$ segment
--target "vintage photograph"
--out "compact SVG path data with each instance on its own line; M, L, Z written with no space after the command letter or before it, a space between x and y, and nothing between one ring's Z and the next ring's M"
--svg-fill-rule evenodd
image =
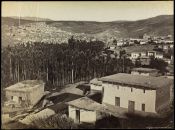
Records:
M135 129L174 128L174 17L174 5L173 1L49 1L3 1L1 4L1 101L1 129L125 129Z

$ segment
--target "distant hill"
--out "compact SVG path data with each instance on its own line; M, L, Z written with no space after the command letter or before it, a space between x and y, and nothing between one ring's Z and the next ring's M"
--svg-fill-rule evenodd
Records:
M52 20L47 18L33 17L21 17L21 19L25 20L38 21L52 21ZM13 16L10 18L19 19L19 17L15 16Z
M64 38L59 38L65 41L67 40L68 36L72 35L76 35L80 34L88 36L93 36L97 38L98 39L103 39L105 38L110 39L111 37L120 38L132 37L133 38L138 38L144 35L145 33L149 35L160 36L173 35L174 32L173 15L162 15L154 17L150 18L136 21L120 21L106 22L84 21L55 21L48 19L42 18L38 18L38 21L43 21L41 22L46 24L43 24L41 28L40 26L37 31L42 32L42 37L46 37L50 35L49 32L48 32L44 30L49 30L52 34L52 38L57 38L63 34L64 34ZM13 25L19 32L20 30L19 23L19 19L16 17L2 17L1 22L2 22L2 26L6 25L5 29L2 31L4 39L8 38L6 35L10 32L10 29ZM34 17L22 17L20 21L20 25L25 27L25 26L30 30L26 30L26 34L27 36L31 29L28 27L28 24L32 24L31 28L34 29L35 26L37 26L36 18ZM36 37L36 33L31 33L32 37ZM57 30L62 31L64 32L59 34L58 34ZM8 40L3 40L3 44L8 44L4 41L10 41ZM15 39L20 39L20 34L17 34L18 36L19 37ZM15 36L17 31L13 32L13 36L14 34ZM22 32L25 33L25 31ZM10 43L13 44L13 42Z
M1 25L15 26L19 26L19 19L15 18L7 17L2 17L1 20ZM35 22L36 21L29 20L25 20L21 19L20 21L20 25L31 23Z
M79 33L83 33L92 34L109 32L110 31L111 33L116 34L115 32L118 32L119 35L121 35L121 37L137 37L141 36L145 33L147 33L149 35L164 35L173 34L173 16L171 15L162 15L160 16L159 16L147 19L136 21L125 21L103 22L99 22L73 21L52 21L46 22L46 24L59 28L63 29L62 30Z

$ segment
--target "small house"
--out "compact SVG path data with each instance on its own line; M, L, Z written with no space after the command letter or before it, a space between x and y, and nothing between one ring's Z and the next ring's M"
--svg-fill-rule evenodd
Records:
M45 83L43 81L37 80L26 80L21 82L20 82L13 85L9 87L5 88L5 92L7 100L5 103L6 105L10 103L11 103L10 105L14 107L18 106L21 107L28 107L33 106L43 97L44 93L44 89Z
M73 122L80 123L94 123L99 119L100 119L104 116L102 111L103 111L102 108L103 108L102 104L100 104L87 97L83 97L69 102L67 103L68 105L68 112L69 118L73 119L75 121Z
M131 72L131 74L135 75L139 75L152 76L158 76L158 70L157 69L147 68L133 68Z
M173 80L171 79L160 77L147 76L139 75L135 75L123 73L119 73L117 74L116 74L100 78L99 80L101 80L104 88L103 99L102 104L107 104L126 109L128 110L128 113L140 113L138 112L144 113L148 113L157 114L168 107L172 100L173 96L172 90L173 88Z

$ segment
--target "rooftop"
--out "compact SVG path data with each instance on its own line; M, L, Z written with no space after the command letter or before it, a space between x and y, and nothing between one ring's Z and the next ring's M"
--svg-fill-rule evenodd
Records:
M67 104L78 108L88 110L94 111L97 110L95 111L99 110L99 112L102 108L102 105L98 103L87 97L83 97L69 102Z
M143 68L139 67L141 68L133 68L132 71L147 72L154 72L157 71L155 72L159 71L157 69L147 68Z
M26 81L22 81L15 84L6 88L5 89L5 90L20 91L29 91L34 87L37 85L45 83L43 81L39 80L24 80Z
M82 109L93 111L98 111L103 112L109 114L111 114L117 117L126 118L124 115L124 112L122 111L120 111L114 107L113 108L108 106L105 104L100 104L95 101L94 101L91 99L87 97L84 97L77 99L73 101L66 103L69 105Z
M118 83L116 84L132 85L132 86L140 88L155 89L162 87L165 87L169 85L173 84L173 80L171 79L166 78L162 77L154 77L150 76L136 75L129 74L123 73L120 73L116 74L100 78L99 80L107 82Z

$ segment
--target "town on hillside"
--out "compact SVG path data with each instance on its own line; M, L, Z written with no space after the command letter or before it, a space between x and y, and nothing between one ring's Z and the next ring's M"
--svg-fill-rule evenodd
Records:
M107 128L111 129L115 128L128 129L174 128L174 37L171 31L167 31L168 27L159 21L167 21L170 16L163 15L147 19L135 21L94 22L88 21L64 21L52 20L44 18L26 17L2 17L2 31L1 68L1 129L102 129ZM7 2L4 6L4 10L9 6ZM138 29L131 30L133 26ZM59 1L55 5L59 5Z

